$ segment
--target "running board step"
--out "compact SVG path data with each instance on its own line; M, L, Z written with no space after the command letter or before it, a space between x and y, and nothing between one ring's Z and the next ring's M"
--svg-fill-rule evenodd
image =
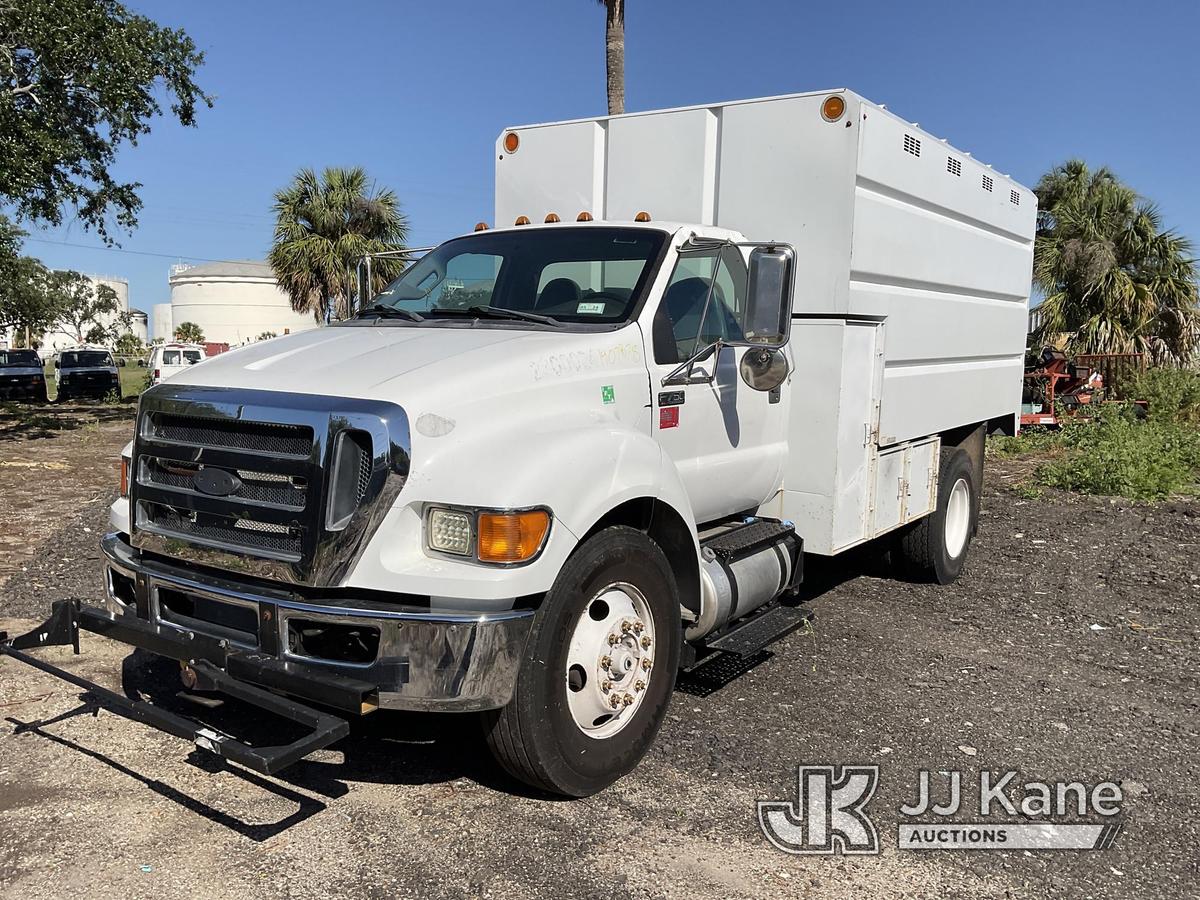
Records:
M705 643L708 649L718 650L744 657L752 656L763 648L795 631L812 618L811 611L797 607L787 606L777 606L738 625L716 639Z

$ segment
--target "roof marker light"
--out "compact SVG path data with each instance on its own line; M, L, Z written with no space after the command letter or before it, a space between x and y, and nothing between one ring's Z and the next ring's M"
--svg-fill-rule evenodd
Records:
M474 227L474 232L479 232L488 230L488 226L486 222L480 221Z
M519 149L520 141L518 134L510 131L505 135L503 143L504 149L510 154L514 153Z
M530 220L527 216L521 215L515 220L514 225L521 226L530 224Z
M593 217L591 213L586 211L581 211L577 217L577 222L589 222L593 221Z
M635 215L634 220L635 222L644 223L651 221L651 217L649 213L645 211L640 211Z
M560 217L556 213L550 212L545 218L545 223L557 223L561 221Z
M845 111L846 107L845 101L840 95L832 95L825 98L821 107L821 112L822 116L826 121L835 122L841 118Z

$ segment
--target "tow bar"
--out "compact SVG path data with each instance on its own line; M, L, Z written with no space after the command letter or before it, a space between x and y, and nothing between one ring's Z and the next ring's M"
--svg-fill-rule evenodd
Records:
M230 650L222 643L200 635L168 634L148 622L131 615L116 616L98 608L83 605L76 599L54 601L49 619L27 633L10 639L6 632L0 632L0 657L7 656L83 689L112 712L193 742L196 747L269 776L348 735L349 721L273 692L269 688L293 690L317 698L320 702L355 713L368 712L376 706L374 685L330 673L312 673L307 668L253 651ZM46 662L24 651L49 646L71 646L78 656L80 628L186 662L206 689L216 690L309 729L308 733L290 744L254 747L185 717L140 700L135 700Z

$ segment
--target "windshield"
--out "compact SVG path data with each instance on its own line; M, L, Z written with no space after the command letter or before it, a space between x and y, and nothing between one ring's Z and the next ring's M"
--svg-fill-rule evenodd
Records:
M61 368L110 367L114 365L111 355L106 351L92 351L79 351L63 352L60 363Z
M32 350L9 350L0 352L0 367L33 367L42 368L42 363L36 351Z
M560 323L614 324L626 321L636 308L666 238L664 233L648 229L589 226L476 235L451 241L428 253L373 299L372 303L430 318L461 318L472 306L552 318Z

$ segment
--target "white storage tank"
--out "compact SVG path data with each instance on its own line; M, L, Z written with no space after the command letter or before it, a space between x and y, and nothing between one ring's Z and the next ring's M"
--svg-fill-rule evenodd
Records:
M236 345L255 340L266 331L277 335L313 328L316 324L312 316L293 312L288 296L277 286L271 267L264 261L245 260L173 267L170 275L172 331L187 321L200 326L205 341Z
M171 302L154 304L152 316L152 332L151 337L169 342L173 337L173 330L172 309Z

